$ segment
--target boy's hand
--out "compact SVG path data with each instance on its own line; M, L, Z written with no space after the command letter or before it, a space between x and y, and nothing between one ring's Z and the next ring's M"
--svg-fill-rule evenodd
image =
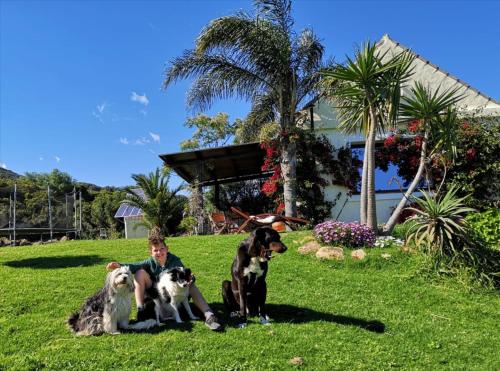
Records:
M115 262L111 262L107 264L106 269L109 270L113 270L121 267L121 265L119 263Z

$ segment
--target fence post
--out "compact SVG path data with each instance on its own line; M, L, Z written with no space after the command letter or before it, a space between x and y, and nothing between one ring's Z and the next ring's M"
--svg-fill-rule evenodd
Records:
M13 213L13 241L12 245L15 246L16 246L16 208L17 190L17 185L15 182L14 186Z
M79 216L80 220L79 221L79 235L81 239L82 227L82 193L80 188L79 192L79 196L80 212Z
M53 235L52 216L51 204L50 195L50 186L47 186L48 204L49 221L50 237L51 242L53 239Z

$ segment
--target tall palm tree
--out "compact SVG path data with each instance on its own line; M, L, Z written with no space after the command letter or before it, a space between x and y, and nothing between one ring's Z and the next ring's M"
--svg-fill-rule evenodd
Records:
M325 79L322 83L326 94L331 97L339 113L339 129L348 134L356 134L361 132L366 136L362 175L360 209L360 221L376 231L377 227L375 192L375 141L377 132L384 132L385 128L393 125L397 118L401 87L408 80L412 73L410 66L414 58L411 53L405 52L392 56L387 53L380 53L375 43L366 43L363 47L357 50L354 59L347 57L347 62L336 66L333 70L323 72Z
M207 108L217 99L235 97L250 101L252 105L247 122L278 121L281 129L281 167L284 185L285 212L287 216L296 216L296 137L293 133L296 129L296 113L313 92L319 77L318 71L325 66L322 61L324 49L319 40L311 30L305 30L298 34L293 32L293 23L290 0L254 0L256 16L242 12L213 20L204 28L198 37L194 49L185 51L183 55L173 60L166 70L164 84L165 88L180 79L196 78L188 93L188 106L202 110Z
M133 174L132 177L136 183L137 187L127 189L127 198L121 202L126 203L141 209L143 213L143 219L141 223L150 230L159 229L164 236L169 234L169 223L172 218L181 213L185 203L185 199L176 195L183 188L182 184L173 190L168 189L168 184L170 177L170 170L157 168L154 172L149 173L148 175L140 174ZM144 191L144 197L133 191L138 187Z
M439 87L432 93L429 88L424 87L422 83L416 82L414 87L412 87L409 96L403 98L400 107L400 117L403 122L407 122L413 120L419 120L420 130L423 134L419 164L416 174L400 202L383 228L383 232L387 234L391 232L407 202L420 182L424 173L426 163L430 154L440 150L452 156L456 153L455 141L456 133L458 129L456 112L451 108L464 97L457 94L459 88L451 89L441 92ZM428 147L430 139L434 145L430 152Z

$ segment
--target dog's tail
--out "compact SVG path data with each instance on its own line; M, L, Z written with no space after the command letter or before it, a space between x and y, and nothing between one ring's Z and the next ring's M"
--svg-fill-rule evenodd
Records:
M156 326L157 325L157 321L153 319L147 319L147 320L126 325L122 328L129 330L145 330L150 329Z
M67 323L70 328L74 333L78 333L79 331L78 323L80 317L79 312L76 312L70 316L67 321Z

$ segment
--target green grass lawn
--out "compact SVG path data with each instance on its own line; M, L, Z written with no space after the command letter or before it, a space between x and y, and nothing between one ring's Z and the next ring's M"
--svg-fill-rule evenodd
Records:
M500 319L498 294L490 291L470 293L451 282L430 282L415 275L419 257L392 250L369 250L365 261L321 262L310 256L302 256L297 253L298 241L309 232L296 232L283 235L290 251L271 260L268 278L268 307L273 326L261 326L253 319L246 329L237 329L229 325L223 333L211 333L202 322L191 322L180 325L172 324L151 333L128 333L115 336L75 337L64 324L69 314L80 307L86 298L103 286L108 261L136 261L147 257L146 240L76 241L47 245L0 249L0 369L74 368L79 369L174 369L237 370L298 368L321 370L383 369L394 368L430 370L438 369L499 370ZM170 238L171 251L182 258L185 265L195 272L200 290L224 321L220 289L222 280L230 278L230 265L238 243L243 235ZM295 366L288 362L294 357L302 357L303 365ZM388 261L380 257L383 251L393 255Z

